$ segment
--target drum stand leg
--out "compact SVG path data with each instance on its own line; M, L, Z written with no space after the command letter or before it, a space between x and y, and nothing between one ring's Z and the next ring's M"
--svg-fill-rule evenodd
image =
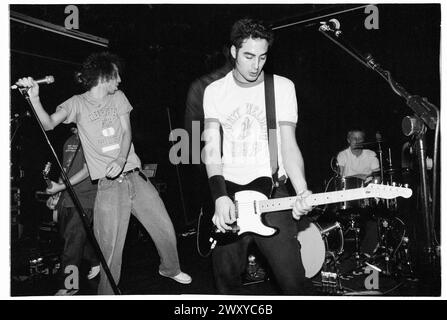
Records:
M410 255L409 250L409 238L405 236L402 240L402 248L403 256L401 261L401 267L402 269L406 268L408 270L402 270L405 276L405 271L407 271L407 273L406 277L410 279L415 279L415 277Z
M389 234L392 228L389 223L388 219L382 219L378 218L378 236L379 242L377 251L373 257L375 264L380 264L379 259L383 261L383 269L381 271L383 275L390 276L391 274L391 260L393 252L393 248L390 248L390 244L388 241Z
M361 267L360 256L361 258L360 245L360 229L357 224L353 217L352 219L351 217L349 224L350 223L349 227L344 234L346 234L345 235L351 231L355 232L354 233L354 252L352 255L354 256L356 263L356 269L360 267Z

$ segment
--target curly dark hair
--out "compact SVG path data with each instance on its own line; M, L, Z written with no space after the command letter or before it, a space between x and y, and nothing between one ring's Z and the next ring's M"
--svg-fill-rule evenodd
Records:
M230 41L231 45L234 45L237 49L241 48L242 44L245 39L251 38L256 39L266 39L270 48L273 44L274 36L273 32L270 27L266 26L262 21L250 18L245 18L237 21L233 24L230 36Z
M99 80L103 79L107 81L117 77L122 68L122 62L118 56L109 52L101 52L97 53L94 53L87 57L83 63L81 72L77 74L78 80L83 85L86 90L89 90L93 87L97 85ZM115 65L118 70L119 71L115 70Z

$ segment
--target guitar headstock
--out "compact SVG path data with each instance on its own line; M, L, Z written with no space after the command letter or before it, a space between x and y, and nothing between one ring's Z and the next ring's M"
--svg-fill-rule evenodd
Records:
M43 177L46 181L48 178L48 176L51 169L52 164L51 162L47 162L45 165L45 166L42 172Z
M397 197L410 198L412 195L412 191L410 188L406 187L392 185L388 185L371 183L365 187L365 191L369 197L373 197L387 199L392 199Z

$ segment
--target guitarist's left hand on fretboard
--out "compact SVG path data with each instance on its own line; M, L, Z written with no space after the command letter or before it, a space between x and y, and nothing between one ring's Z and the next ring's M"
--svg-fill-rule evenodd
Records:
M304 191L297 194L296 200L293 206L292 212L294 219L299 220L303 216L308 214L313 208L312 206L306 203L305 199L313 193L309 189Z

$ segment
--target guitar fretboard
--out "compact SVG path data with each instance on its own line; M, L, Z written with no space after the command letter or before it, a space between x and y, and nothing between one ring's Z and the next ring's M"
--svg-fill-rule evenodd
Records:
M313 194L305 198L305 203L310 206L315 206L339 202L342 202L355 200L373 197L372 193L368 190L364 188L358 188L356 189L346 190L321 193ZM297 197L295 196L293 197L282 198L276 199L265 200L259 202L259 207L262 212L268 212L277 211L288 210L292 208L295 202Z

